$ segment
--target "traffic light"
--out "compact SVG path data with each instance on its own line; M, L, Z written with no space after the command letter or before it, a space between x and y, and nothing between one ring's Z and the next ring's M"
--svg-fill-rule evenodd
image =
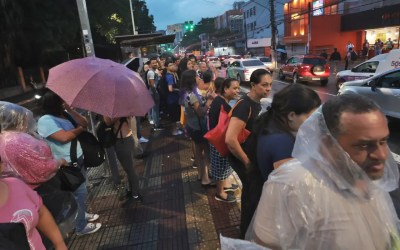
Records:
M194 27L193 21L190 21L189 24L190 31L193 31Z
M194 30L194 26L193 21L185 21L184 26L185 31L192 31Z

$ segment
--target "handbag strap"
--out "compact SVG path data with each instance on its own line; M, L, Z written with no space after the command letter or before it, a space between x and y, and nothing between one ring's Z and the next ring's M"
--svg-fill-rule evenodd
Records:
M70 155L71 163L74 165L76 165L78 161L77 154L77 142L78 140L76 136L71 142L70 151ZM63 114L65 118L70 121L75 128L79 125L77 123L68 112L64 111L63 110Z
M229 119L230 118L232 117L232 113L233 111L240 102L244 100L242 99L241 99L237 101L228 114ZM250 107L250 111L248 116L248 120L250 119L252 111L251 109L251 105Z
M75 137L71 142L70 153L71 163L74 165L78 163L77 154L77 137Z

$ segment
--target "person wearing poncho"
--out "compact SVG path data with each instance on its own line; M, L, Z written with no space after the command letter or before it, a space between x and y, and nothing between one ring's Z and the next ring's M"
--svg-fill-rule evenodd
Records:
M388 192L398 188L399 171L387 144L389 133L386 118L375 103L365 97L353 94L345 94L329 100L312 115L300 128L296 138L293 154L294 159L284 164L272 173L264 185L261 199L245 238L272 249L399 249L398 218Z

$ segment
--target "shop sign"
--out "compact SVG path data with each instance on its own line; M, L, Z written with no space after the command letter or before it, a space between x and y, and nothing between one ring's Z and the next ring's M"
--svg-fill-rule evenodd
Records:
M261 38L257 39L248 39L247 42L247 47L250 48L264 47L271 46L271 38Z

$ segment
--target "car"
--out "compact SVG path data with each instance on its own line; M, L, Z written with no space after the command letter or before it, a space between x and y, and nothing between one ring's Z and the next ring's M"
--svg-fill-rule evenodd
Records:
M215 67L216 68L220 69L221 67L221 63L218 57L208 57L207 60L208 63L214 65Z
M266 69L268 70L266 66L258 59L242 59L233 61L227 68L226 71L226 76L228 77L237 79L240 82L246 82L250 81L250 77L253 71L257 69Z
M149 59L147 58L132 57L134 58L129 58L125 60L122 62L120 63L122 64L128 68L136 72L139 72L143 66Z
M373 100L380 106L382 110L387 116L395 118L400 119L400 68L396 68L376 75L370 78L346 82L342 84L338 92L338 95L349 93L354 93L362 95L367 97Z
M269 57L261 56L257 57L254 58L261 60L259 61L263 62L264 65L268 67L267 68L271 71L275 68L274 66L274 62L271 61L273 60Z
M301 81L313 82L314 81L319 81L322 86L327 85L330 74L330 68L327 63L326 59L320 56L310 55L298 55L290 58L281 67L279 71L279 79L283 80L288 77L293 79L293 83L297 83Z
M346 70L338 72L336 76L336 85L337 91L344 82L357 80L369 78L379 73L387 71L391 69L400 67L400 49L395 49L387 53L378 55L354 67L350 70Z
M242 56L238 55L229 55L226 57L225 58L223 62L223 65L226 67L230 65L233 61L237 60L242 59Z

